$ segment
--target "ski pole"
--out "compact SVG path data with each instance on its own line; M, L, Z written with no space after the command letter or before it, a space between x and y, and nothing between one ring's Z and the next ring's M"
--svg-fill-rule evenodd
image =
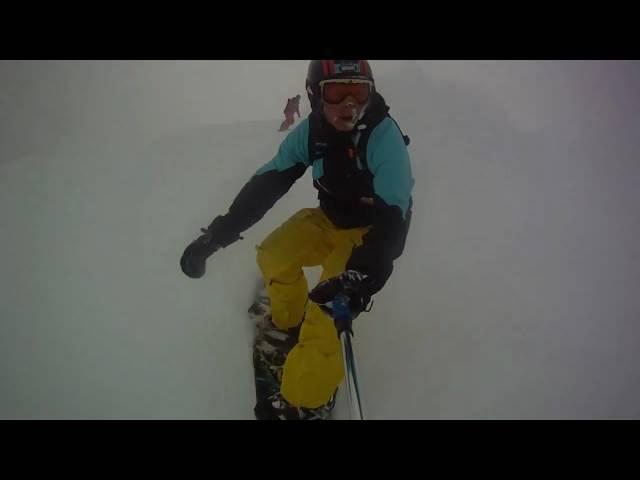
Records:
M353 353L352 342L353 333L351 328L353 319L349 304L348 298L340 293L333 301L333 316L336 327L342 346L343 357L348 398L351 414L351 418L355 420L364 420L363 412L358 383L357 372L355 357Z

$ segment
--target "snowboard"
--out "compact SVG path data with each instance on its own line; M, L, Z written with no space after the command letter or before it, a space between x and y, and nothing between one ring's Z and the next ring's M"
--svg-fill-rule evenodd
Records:
M262 289L257 295L255 300L248 310L249 316L255 324L255 332L253 344L253 361L256 396L256 404L254 411L257 420L323 420L329 418L335 404L335 394L328 404L316 409L297 408L289 405L281 396L280 391L284 366L288 353L298 342L300 327L286 331L277 329L271 319L271 305L266 289Z

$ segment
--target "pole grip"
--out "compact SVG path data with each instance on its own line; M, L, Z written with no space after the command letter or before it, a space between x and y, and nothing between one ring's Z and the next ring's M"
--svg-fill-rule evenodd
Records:
M352 313L349 304L349 298L342 294L338 294L335 298L332 304L334 320L338 335L339 337L342 332L347 331L352 334Z

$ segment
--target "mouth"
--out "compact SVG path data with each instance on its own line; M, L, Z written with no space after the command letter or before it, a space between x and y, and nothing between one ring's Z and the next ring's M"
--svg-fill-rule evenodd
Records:
M357 123L364 113L364 108L359 108L354 106L350 108L327 108L325 104L325 115L335 127L342 131L349 131L354 129Z

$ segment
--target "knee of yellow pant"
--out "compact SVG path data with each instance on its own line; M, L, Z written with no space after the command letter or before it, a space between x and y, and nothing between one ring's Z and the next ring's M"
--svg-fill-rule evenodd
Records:
M256 246L256 250L257 252L256 257L256 261L263 275L267 276L275 271L274 265L275 263L273 259L268 250L263 248L260 246Z
M308 284L301 269L296 280L291 283L286 283L273 279L271 280L267 279L267 289L271 302L271 307L272 319L275 325L282 329L287 329L295 327L301 323L304 315L308 292Z
M323 354L309 345L299 344L289 353L284 367L281 390L283 396L292 406L310 408L317 408L327 403L338 387L344 376L341 350L329 356Z
M311 325L318 325L324 327L328 330L332 330L332 327L335 332L334 322L330 316L321 309L319 305L315 303L310 301L307 306L306 313L306 324Z
M279 328L285 330L296 327L302 322L304 315L304 310L305 308L304 301L278 302L272 302L272 307L271 314L273 323Z
M276 281L285 284L294 284L301 280L304 274L301 266L294 263L289 263L285 257L280 253L258 246L257 251L256 260L266 284L268 285L272 281Z

